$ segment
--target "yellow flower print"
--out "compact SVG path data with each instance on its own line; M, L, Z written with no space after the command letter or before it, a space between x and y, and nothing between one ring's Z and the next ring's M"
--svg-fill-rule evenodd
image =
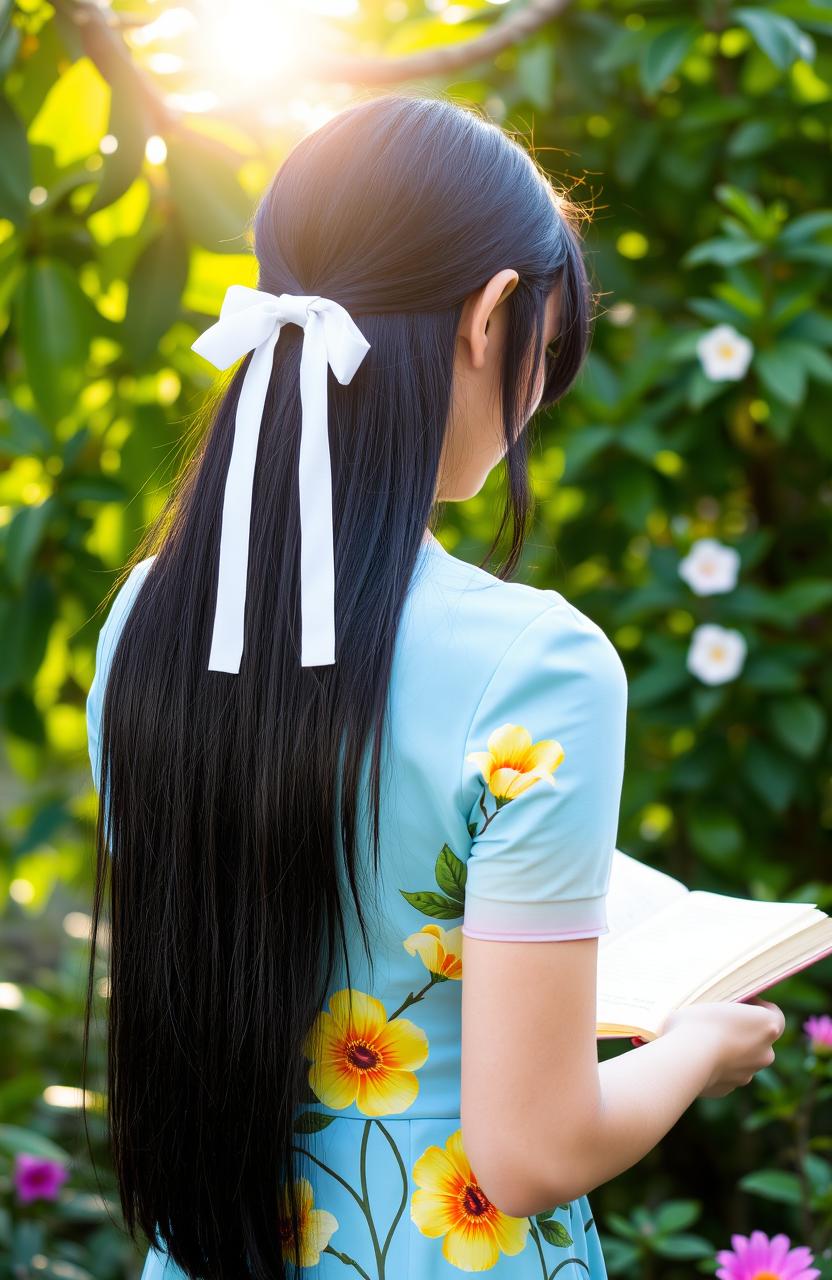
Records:
M379 1116L406 1110L418 1095L419 1084L413 1070L423 1065L429 1055L426 1033L409 1019L399 1018L388 1021L384 1007L378 999L359 990L346 988L331 994L328 1010L319 1013L306 1039L305 1054L312 1062L308 1077L310 1086L322 1103L340 1110L354 1103L364 1115ZM352 1011L349 1006L350 993L352 997Z
M316 1266L319 1262L321 1253L326 1247L339 1224L333 1214L325 1210L313 1208L313 1189L307 1178L300 1178L295 1181L297 1192L299 1219L299 1266L304 1267ZM294 1253L291 1215L287 1191L285 1187L279 1189L279 1230L284 1260L294 1262Z
M525 1248L530 1227L529 1218L514 1218L500 1211L491 1203L478 1184L463 1149L461 1129L457 1129L447 1140L444 1148L434 1145L429 1146L413 1165L413 1176L419 1187L411 1196L411 1218L423 1234L429 1237L443 1237L442 1254L450 1264L464 1271L484 1271L495 1265L501 1253L514 1256Z
M542 779L554 786L553 772L563 761L565 754L563 747L556 739L544 739L533 743L527 728L507 722L494 730L487 739L487 751L469 753L465 758L479 766L484 779L493 795L502 801L514 799Z
M403 945L410 954L418 954L429 972L450 979L462 979L462 942L461 925L448 930L436 924L428 924L404 940Z

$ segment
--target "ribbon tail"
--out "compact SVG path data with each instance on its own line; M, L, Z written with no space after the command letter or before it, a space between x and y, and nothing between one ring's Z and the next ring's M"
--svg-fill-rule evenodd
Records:
M225 484L222 519L217 597L208 670L238 673L243 652L250 524L255 465L264 406L272 368L274 349L282 326L276 324L272 334L254 350L243 381L236 410L233 446Z
M332 483L327 410L328 358L326 336L323 323L316 313L310 313L306 326L300 364L300 391L302 411L302 425L299 455L299 485L301 548L301 666L332 665L335 661L335 628L334 607L335 585L332 506Z

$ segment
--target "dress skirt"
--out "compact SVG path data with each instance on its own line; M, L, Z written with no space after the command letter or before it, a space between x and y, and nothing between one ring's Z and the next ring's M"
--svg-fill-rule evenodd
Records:
M297 1275L312 1280L457 1280L462 1273L480 1272L498 1280L608 1280L596 1226L587 1196L522 1219L497 1210L480 1188L463 1151L459 1117L400 1119L333 1117L324 1129L299 1139L306 1154L299 1172L303 1208L301 1227L302 1266ZM184 1280L183 1273L162 1253L150 1249L140 1280Z

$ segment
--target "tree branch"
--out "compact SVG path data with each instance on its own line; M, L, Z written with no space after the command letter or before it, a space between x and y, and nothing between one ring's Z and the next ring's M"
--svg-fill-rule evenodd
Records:
M322 55L307 69L309 75L318 80L370 84L386 84L451 73L494 57L504 50L523 41L561 14L570 5L570 0L528 0L527 4L493 25L488 32L461 43L395 57L384 56Z

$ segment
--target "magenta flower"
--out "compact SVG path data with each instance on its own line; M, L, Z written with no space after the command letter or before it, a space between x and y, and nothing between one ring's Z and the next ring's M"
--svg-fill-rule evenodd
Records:
M814 1280L821 1275L820 1270L811 1266L815 1256L807 1246L790 1248L790 1238L781 1232L769 1239L765 1233L755 1229L749 1238L737 1233L731 1235L732 1250L719 1250L715 1256L720 1265L716 1271L717 1280Z
M37 1199L56 1200L61 1187L69 1175L68 1170L58 1162L27 1153L18 1153L15 1158L14 1173L14 1182L18 1198L23 1203L29 1203Z
M803 1028L810 1039L810 1047L814 1053L819 1054L832 1053L832 1018L828 1014L818 1016L810 1016L803 1024Z

